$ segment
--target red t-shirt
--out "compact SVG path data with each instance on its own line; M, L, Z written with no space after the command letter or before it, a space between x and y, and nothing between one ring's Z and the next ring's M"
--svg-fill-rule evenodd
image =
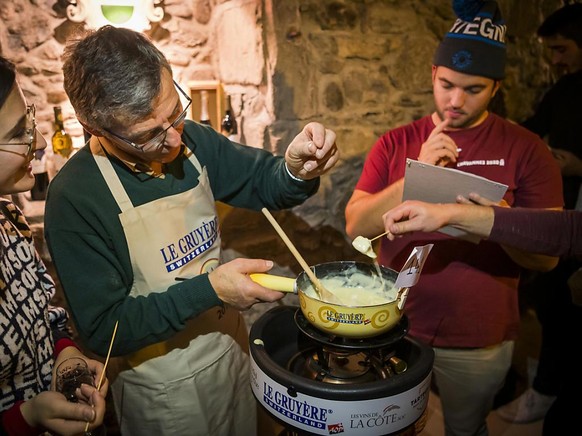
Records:
M392 242L382 238L378 262L399 272L414 247L434 243L433 248L424 266L419 282L410 290L404 310L409 319L411 335L436 347L484 347L517 338L519 319L517 287L520 269L499 245L486 241L476 244L455 239L440 233L419 233L402 237ZM473 128L447 133L462 150L454 168L481 176L508 185L505 200L513 207L546 208L563 207L562 188L560 171L546 146L536 135L491 113L484 122ZM375 194L404 176L406 158L417 159L422 145L435 127L429 115L412 123L388 132L379 139L368 155L356 189Z

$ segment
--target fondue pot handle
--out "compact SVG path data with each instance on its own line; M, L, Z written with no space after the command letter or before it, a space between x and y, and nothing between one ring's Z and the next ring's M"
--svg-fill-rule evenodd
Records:
M296 283L295 279L286 277L269 274L259 273L253 273L249 275L252 280L260 285L270 289L282 292L292 293L296 293L295 283Z

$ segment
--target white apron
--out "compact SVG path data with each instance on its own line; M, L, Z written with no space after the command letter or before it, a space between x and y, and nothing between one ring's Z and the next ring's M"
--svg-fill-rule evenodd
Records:
M111 359L108 372L116 411L122 435L190 436L195 435L254 435L256 431L256 404L250 388L248 356L242 350L248 351L248 335L243 318L236 309L215 307L189 321L184 329L169 340L152 345L122 358ZM214 200L206 173L192 152L185 148L189 161L200 171L199 184L191 190L134 207L111 164L98 144L92 143L91 148L96 162L121 210L120 217L129 249L135 279L130 293L132 297L145 296L153 292L164 292L167 287L175 283L176 277L191 277L210 271L218 266L220 254L220 240Z

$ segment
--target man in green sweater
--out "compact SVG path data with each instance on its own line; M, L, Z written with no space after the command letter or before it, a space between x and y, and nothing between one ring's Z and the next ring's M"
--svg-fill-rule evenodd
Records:
M317 123L309 123L288 147L284 157L233 143L209 127L185 119L191 100L173 80L171 68L161 52L143 35L129 30L104 27L69 45L65 51L64 74L65 89L82 125L92 136L52 180L45 210L46 240L82 341L93 351L102 356L106 355L115 322L120 321L109 366L115 408L123 435L255 435L255 404L250 387L246 329L240 312L258 302L273 302L284 296L250 281L249 273L269 271L273 262L261 259L238 259L220 265L220 236L215 205L216 199L237 207L279 209L299 205L318 190L319 176L333 167L339 158L334 132Z

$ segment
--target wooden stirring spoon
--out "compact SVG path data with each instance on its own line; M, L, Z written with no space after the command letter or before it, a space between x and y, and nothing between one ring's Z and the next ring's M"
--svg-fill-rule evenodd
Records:
M322 285L304 259L291 241L269 211L265 208L261 208L263 213L269 221L300 264L311 281L316 292L320 300L335 304L342 304L339 298L333 293L326 289Z

